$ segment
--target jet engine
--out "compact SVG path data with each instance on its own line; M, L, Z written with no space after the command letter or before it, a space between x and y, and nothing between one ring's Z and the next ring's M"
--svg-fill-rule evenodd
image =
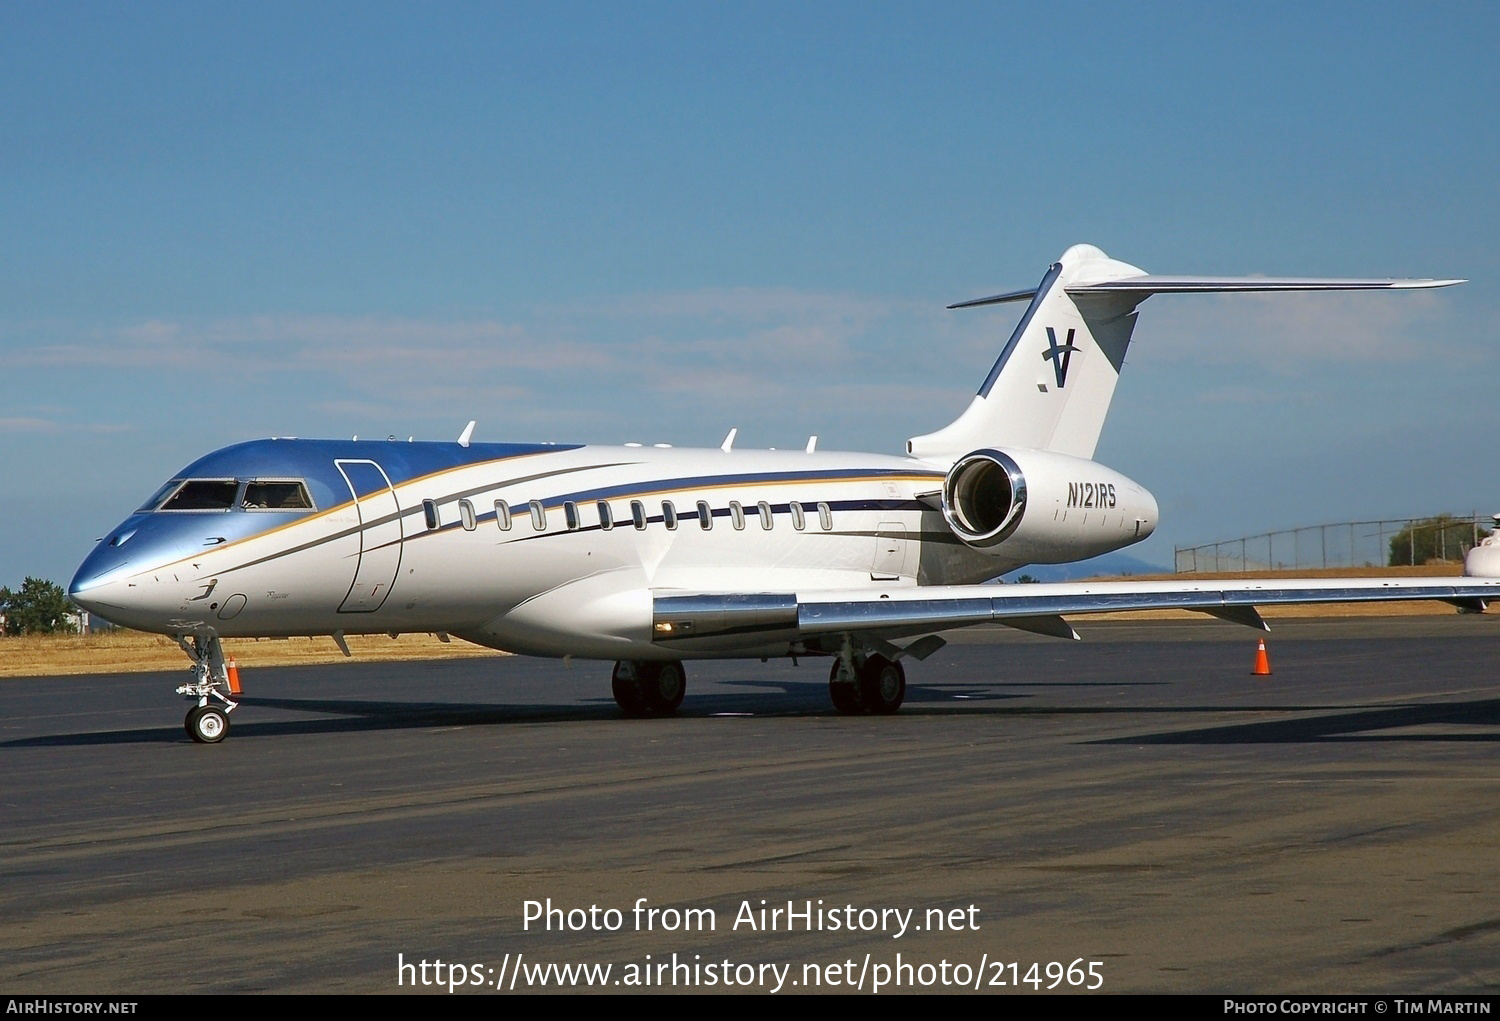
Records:
M970 453L959 459L949 471L942 492L942 511L950 527L970 546L985 549L1001 543L1019 527L1026 508L1027 496L1026 479L1019 465L1009 455L993 449L982 449Z
M1151 494L1130 479L1098 463L1050 451L981 448L957 459L946 475L941 494L943 516L952 532L968 547L990 558L1028 563L1054 563L1111 551L1147 538L1156 525L1157 505Z

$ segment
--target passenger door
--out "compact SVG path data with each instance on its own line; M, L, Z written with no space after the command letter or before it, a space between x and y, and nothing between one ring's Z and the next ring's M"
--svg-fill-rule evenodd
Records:
M403 534L400 508L393 486L383 469L373 460L335 460L336 466L348 484L361 522L359 555L353 582L339 610L344 613L371 612L378 610L387 598L396 579L401 562Z

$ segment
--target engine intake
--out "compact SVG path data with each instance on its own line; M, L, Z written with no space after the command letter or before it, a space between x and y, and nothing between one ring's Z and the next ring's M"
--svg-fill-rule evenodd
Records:
M969 453L956 462L945 479L942 497L942 511L949 525L968 545L983 548L995 546L1013 534L1020 524L1026 507L1026 480L1018 464L1008 455L994 449L983 449Z

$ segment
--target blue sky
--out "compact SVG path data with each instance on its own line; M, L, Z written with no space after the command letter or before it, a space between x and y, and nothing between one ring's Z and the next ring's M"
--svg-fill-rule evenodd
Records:
M1499 190L1500 8L1492 4L1284 4L646 3L610 4L6 4L0 13L0 516L0 585L34 574L65 581L94 541L181 466L214 447L261 435L454 437L474 417L477 439L716 444L736 425L740 444L888 451L954 417L983 378L1019 310L943 311L947 302L1033 284L1067 245L1085 241L1153 272L1470 277L1469 285L1436 293L1155 298L1146 303L1098 457L1156 492L1164 523L1139 555L1168 565L1173 546L1316 522L1500 507L1489 466L1500 315Z

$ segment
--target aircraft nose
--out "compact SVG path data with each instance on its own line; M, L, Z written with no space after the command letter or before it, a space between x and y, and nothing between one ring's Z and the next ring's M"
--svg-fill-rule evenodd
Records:
M127 562L119 555L110 555L114 551L101 548L94 551L78 569L68 587L68 596L75 603L90 612L107 616L105 610L109 607L108 596L113 595L111 579L119 576Z
M73 602L92 613L118 624L131 623L132 611L143 607L139 606L143 593L129 583L134 573L131 562L132 558L127 550L104 541L95 548L79 567L68 587L68 595Z

